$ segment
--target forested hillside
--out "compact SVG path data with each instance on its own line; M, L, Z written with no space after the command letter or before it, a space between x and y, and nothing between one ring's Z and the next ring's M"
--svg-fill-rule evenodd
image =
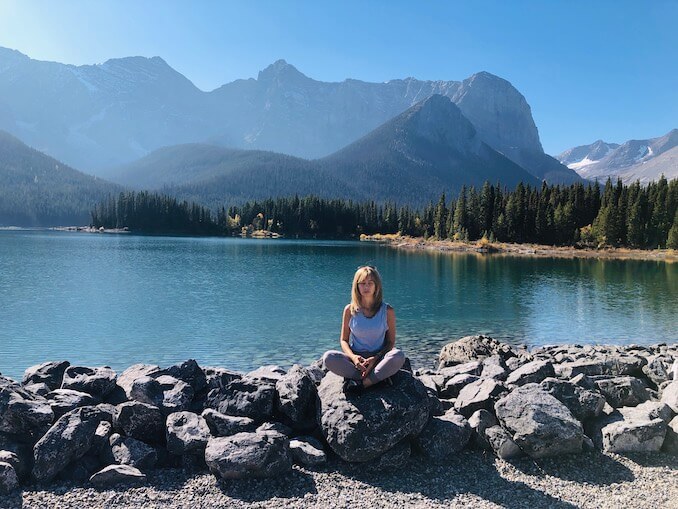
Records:
M17 139L4 131L0 131L0 226L38 226L83 225L91 222L90 212L93 206L110 194L120 192L122 187L79 172L44 154L27 146Z
M493 241L557 245L624 246L639 248L678 248L678 180L667 181L663 178L645 187L635 184L625 187L620 180L614 185L609 179L602 190L598 184L533 187L519 183L513 191L485 182L480 190L465 187L449 202L443 192L436 204L430 202L425 208L415 209L390 202L384 203L320 198L315 196L273 198L220 209L214 214L194 203L178 202L176 198L149 193L123 193L100 204L93 210L93 223L95 227L118 228L127 227L136 232L223 235L241 234L243 228L251 230L265 230L291 236L348 237L362 234L389 233L457 240L476 240L482 238Z

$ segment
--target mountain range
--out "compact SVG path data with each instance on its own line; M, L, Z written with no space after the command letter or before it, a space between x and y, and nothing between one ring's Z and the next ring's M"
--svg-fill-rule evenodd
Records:
M411 78L372 83L349 79L335 84L312 80L281 59L259 73L257 79L240 79L204 93L160 58L129 57L109 60L102 64L79 66L34 60L15 50L0 48L0 127L37 149L89 173L107 177L113 168L145 156L158 148L185 143L205 143L235 149L253 149L273 151L304 158L322 158L343 148L414 105L436 93L450 98L474 127L481 140L538 178L554 183L570 183L580 179L577 174L543 152L528 102L508 81L486 72L480 72L462 81L424 81Z
M454 193L464 185L481 186L484 181L500 182L512 188L520 181L535 186L541 184L538 179L484 143L473 126L449 98L434 94L392 119L357 141L327 157L314 160L307 160L272 152L230 149L204 144L186 144L160 149L143 158L120 169L114 180L129 187L160 190L184 199L195 200L212 207L230 202L279 196L314 194L322 197L361 200L391 201L419 206L437 198L443 190Z
M609 143L599 140L589 145L575 147L564 152L557 156L561 163L576 171L582 178L604 180L610 177L614 179L620 178L626 183L631 183L637 180L644 184L657 180L662 174L669 180L678 177L678 129L673 129L664 136L643 140L629 140L622 144Z

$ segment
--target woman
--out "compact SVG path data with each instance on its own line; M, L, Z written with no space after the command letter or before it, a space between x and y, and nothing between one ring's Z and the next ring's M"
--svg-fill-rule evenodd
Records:
M354 276L350 303L344 309L342 323L340 343L342 351L331 350L325 353L323 359L325 367L330 371L345 378L345 389L349 392L358 392L392 376L402 367L405 361L405 356L403 352L395 348L396 322L394 309L382 300L382 282L378 271L372 266L359 267Z

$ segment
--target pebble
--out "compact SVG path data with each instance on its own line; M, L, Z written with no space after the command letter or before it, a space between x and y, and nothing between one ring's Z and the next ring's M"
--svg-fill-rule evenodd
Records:
M331 460L326 466L312 469L295 465L291 475L279 479L220 481L208 473L188 474L178 469L166 469L149 472L147 484L141 487L99 490L79 487L67 483L25 487L0 498L0 508L137 508L191 509L208 508L312 508L325 509L354 508L445 508L472 507L481 509L506 507L553 508L656 508L678 509L678 457L662 453L624 456L595 452L560 458L551 458L535 461L526 458L509 462L475 451L462 451L444 465L431 465L422 457L413 457L405 468L389 473L365 473L359 467Z

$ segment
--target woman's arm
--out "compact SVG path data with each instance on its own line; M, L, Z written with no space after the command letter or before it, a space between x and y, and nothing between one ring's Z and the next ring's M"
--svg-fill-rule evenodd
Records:
M363 369L362 363L364 362L364 358L354 353L351 348L349 343L350 335L350 331L349 324L351 316L350 309L350 305L347 305L344 310L342 320L340 343L342 351L347 355L358 369Z

